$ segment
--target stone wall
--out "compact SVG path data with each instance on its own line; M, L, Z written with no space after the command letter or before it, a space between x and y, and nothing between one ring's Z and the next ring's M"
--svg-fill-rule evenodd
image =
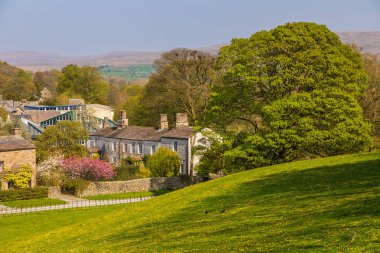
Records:
M140 192L153 190L166 189L178 189L183 188L190 185L202 182L202 177L188 177L184 176L182 177L160 178L148 178L125 181L94 182L90 183L86 190L83 191L80 196L90 196L104 194L109 194L131 192Z
M27 150L18 150L12 151L0 152L0 161L4 161L4 167L9 168L20 168L22 165L27 164L29 165L32 171L31 185L32 187L36 186L36 150L34 149L31 149ZM2 182L2 189L8 189L8 183L6 182Z

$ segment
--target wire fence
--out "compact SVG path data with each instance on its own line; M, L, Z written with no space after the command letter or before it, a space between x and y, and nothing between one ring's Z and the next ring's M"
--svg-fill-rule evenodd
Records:
M110 205L123 204L134 203L144 201L152 198L155 196L146 196L148 197L125 198L116 199L96 200L89 200L71 201L65 204L53 204L53 203L41 205L28 206L15 208L16 207L5 207L0 210L0 215L11 214L27 213L43 211L55 210L66 209L79 208L88 207L105 206Z

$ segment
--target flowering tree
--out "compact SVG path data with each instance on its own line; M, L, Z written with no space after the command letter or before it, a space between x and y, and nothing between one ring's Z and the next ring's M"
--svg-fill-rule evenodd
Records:
M37 165L37 181L39 185L50 186L59 186L64 178L65 178L65 174L60 166L61 165L61 161L63 157L50 157L46 160L45 160Z
M74 179L79 178L87 180L96 181L109 179L113 178L115 174L112 165L108 163L98 159L90 158L79 158L76 157L72 158L68 158L61 161L61 165L63 170L68 178Z
M32 176L32 172L30 167L28 164L24 164L21 168L17 169L14 169L4 168L3 175L3 180L14 183L13 184L16 189L20 188L24 188L28 187L29 181L31 180Z

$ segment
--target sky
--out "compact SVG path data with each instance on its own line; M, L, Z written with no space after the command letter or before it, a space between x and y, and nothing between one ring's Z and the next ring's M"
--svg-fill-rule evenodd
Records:
M306 21L327 25L332 31L340 32L349 31L380 31L380 0L197 0L0 0L0 52L15 51L33 51L71 55L84 55L99 54L115 51L162 51L180 47L197 48L229 42L233 38L248 37L259 30L268 30L287 22Z

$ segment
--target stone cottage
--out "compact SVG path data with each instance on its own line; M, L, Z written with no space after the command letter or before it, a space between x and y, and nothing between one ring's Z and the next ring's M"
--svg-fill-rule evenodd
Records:
M146 155L151 155L160 147L165 146L177 152L180 158L180 174L185 175L195 175L193 168L200 159L190 152L192 149L202 137L201 134L194 131L193 127L189 126L187 114L181 113L176 113L176 127L172 129L168 129L168 119L166 114L160 115L160 126L158 130L152 127L129 126L125 111L121 111L120 114L119 124L117 128L104 127L91 135L87 145L92 152L98 151L102 159L108 160L110 162L119 165L122 159L128 157L133 157L137 159L141 159Z
M32 171L32 177L30 180L29 185L32 187L36 186L36 148L32 143L21 137L21 129L15 127L14 131L14 135L8 136L0 136L0 174L4 168L19 169L23 164L28 164ZM12 188L12 184L10 182L6 182L2 180L1 189L7 189Z

